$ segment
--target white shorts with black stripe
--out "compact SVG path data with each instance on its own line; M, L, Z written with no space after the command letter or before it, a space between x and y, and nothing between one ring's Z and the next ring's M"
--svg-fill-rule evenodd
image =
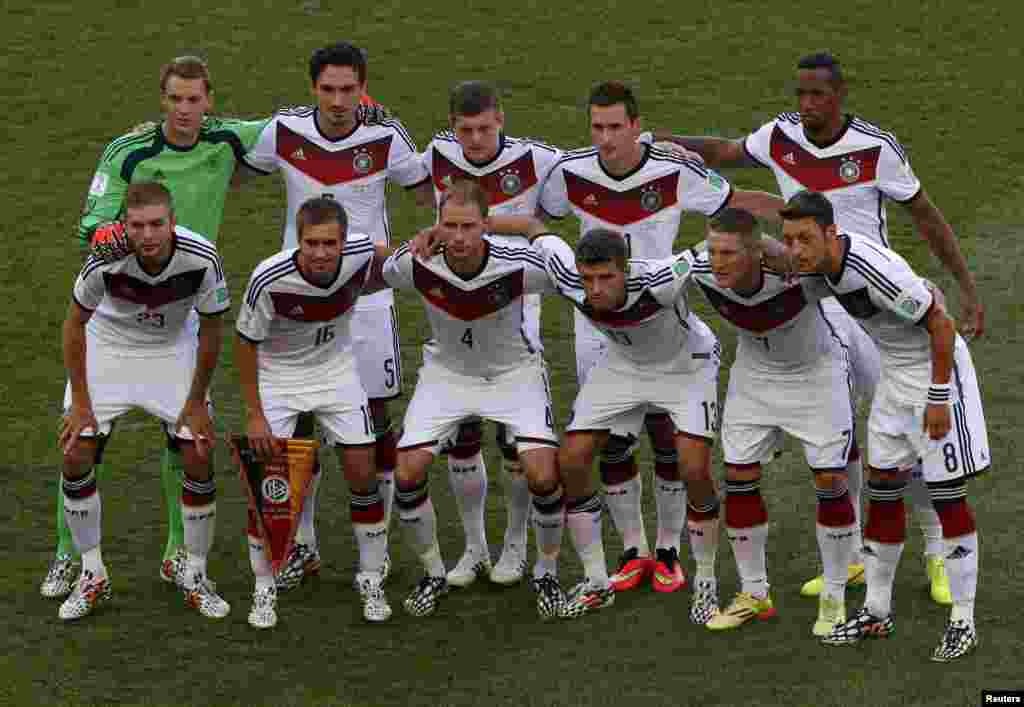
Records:
M298 391L291 387L275 387L270 381L260 380L260 394L265 416L275 437L289 438L294 435L299 415L303 413L312 413L319 424L324 442L331 445L348 446L367 446L375 442L372 416L369 411L368 400L354 367L350 364L331 381L329 386Z
M396 308L392 305L362 309L357 305L352 314L351 330L359 377L369 399L392 399L402 395L402 373Z
M951 408L951 429L944 438L931 440L924 431L925 404L906 405L895 398L884 374L878 388L868 422L868 459L871 466L881 469L906 468L921 460L925 483L949 481L978 474L989 467L991 459L983 407L975 370L968 348L958 340L954 355L954 368L952 381L955 404Z
M848 462L853 440L853 412L850 397L849 363L845 349L837 341L831 351L822 356L815 368L799 376L765 378L753 375L740 363L734 364L731 371L722 424L723 459L730 465L763 464L771 461L783 442L783 434L790 435L802 443L806 462L810 468L819 470L844 468Z
M475 418L482 418L506 425L520 453L538 446L557 446L547 371L541 355L536 354L524 366L491 378L464 375L455 372L436 362L427 353L414 392L406 411L403 434L397 445L401 449L430 445L437 454L454 444L460 423Z

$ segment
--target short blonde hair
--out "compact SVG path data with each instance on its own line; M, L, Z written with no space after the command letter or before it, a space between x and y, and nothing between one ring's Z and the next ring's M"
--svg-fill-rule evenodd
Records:
M213 90L207 64L202 58L191 55L177 57L162 67L160 74L160 84L161 92L165 92L169 77L176 76L183 79L202 79L207 93Z
M443 209L450 201L463 205L476 205L481 213L482 218L487 218L489 210L489 198L481 186L474 180L462 178L454 181L443 193L440 200L439 211Z
M127 189L124 200L125 209L141 208L146 206L159 205L167 206L169 213L173 214L173 201L171 193L163 184L153 181L144 181L130 184Z

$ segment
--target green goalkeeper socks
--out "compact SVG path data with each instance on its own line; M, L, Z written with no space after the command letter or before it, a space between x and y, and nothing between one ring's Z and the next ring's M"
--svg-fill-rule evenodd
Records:
M169 450L165 448L162 459L161 468L161 476L168 516L168 535L164 553L164 560L170 559L178 548L184 546L184 532L181 507L181 493L184 468L181 452Z

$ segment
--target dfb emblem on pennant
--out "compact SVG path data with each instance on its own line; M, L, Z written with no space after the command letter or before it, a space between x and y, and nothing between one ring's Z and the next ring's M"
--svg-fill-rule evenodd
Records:
M846 159L842 162L839 168L839 175L845 182L850 183L856 182L861 177L861 168L859 163L853 160Z
M358 151L353 158L353 169L359 174L365 175L372 169L374 164L372 156L367 151Z
M512 196L518 193L522 187L522 180L518 175L512 172L510 172L503 175L500 181L500 187L503 193L509 196Z
M649 190L642 193L640 201L641 206L645 211L652 212L656 211L661 208L663 201L660 192L655 190Z
M262 538L267 557L275 574L284 565L292 549L302 510L313 474L319 442L311 440L288 439L279 441L282 446L268 461L258 458L249 444L247 437L235 435L232 439L232 449L240 470L240 475L247 498L249 522L247 531L250 536Z

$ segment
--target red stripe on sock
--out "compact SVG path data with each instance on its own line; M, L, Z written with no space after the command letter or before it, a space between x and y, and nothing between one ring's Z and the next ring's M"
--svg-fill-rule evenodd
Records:
M382 502L378 502L366 507L356 508L350 506L351 519L353 523L372 524L383 521L384 517L384 507Z
M870 500L868 504L868 520L863 534L866 539L888 544L897 544L905 542L906 534L906 519L904 501L901 499L897 501L882 501Z
M657 477L669 481L673 481L677 480L678 472L678 465L674 463L655 462L654 472Z
M849 494L847 493L836 499L819 499L817 507L817 520L821 525L829 527L845 527L855 523L854 509Z
M767 512L762 495L758 492L740 494L732 493L727 493L725 501L725 516L727 528L744 528L762 525L767 522Z
M204 494L197 494L188 490L183 487L181 497L183 506L204 506L214 502L216 498L216 493Z
M631 456L628 460L621 462L616 462L612 463L603 461L599 464L600 474L603 483L607 485L615 485L624 483L636 477L639 473L639 469L636 463L635 458Z
M970 534L976 531L974 513L965 498L949 502L941 502L933 504L938 515L942 526L943 537L948 539Z

